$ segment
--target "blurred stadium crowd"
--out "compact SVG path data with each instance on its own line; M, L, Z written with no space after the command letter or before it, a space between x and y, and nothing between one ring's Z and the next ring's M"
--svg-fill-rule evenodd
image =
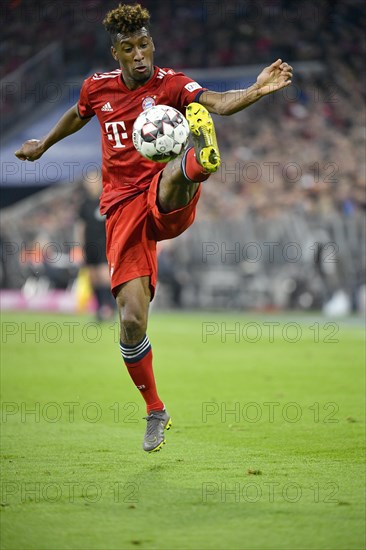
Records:
M141 0L142 4L149 9L152 15L153 34L156 38L156 62L158 66L187 67L213 67L267 63L278 57L293 61L302 60L327 59L334 70L341 68L343 73L352 70L359 76L362 72L362 57L365 52L363 33L365 13L362 0L331 0L299 2L295 0L267 0L259 2L252 0L159 0ZM99 65L104 70L114 67L109 51L109 40L101 23L106 12L117 5L117 0L86 0L70 1L9 0L2 3L6 25L2 31L2 55L4 60L0 76L14 70L21 64L40 51L51 42L60 41L64 43L64 53L68 74L80 75ZM26 35L21 39L25 29L26 20ZM361 83L355 84L360 91Z
M223 162L221 170L205 185L194 226L173 243L161 245L161 283L171 289L170 303L179 306L262 308L279 307L320 308L341 292L347 297L349 309L359 309L364 285L365 254L364 241L365 188L364 113L365 91L363 61L366 49L363 33L366 12L360 0L298 2L287 0L273 0L269 2L204 0L200 2L183 0L159 1L142 1L152 14L153 34L157 46L156 64L175 68L220 67L270 63L279 57L289 62L322 61L323 72L296 74L293 86L229 118L215 118ZM1 75L13 70L52 41L58 40L64 43L65 65L69 75L84 75L94 68L115 69L109 53L109 42L101 24L104 14L117 3L112 1L40 2L13 0L6 5L8 23L3 35L2 52L5 60ZM42 205L30 200L26 215L14 228L22 242L74 242L73 226L77 216L80 193L77 188L62 190L60 196L53 195ZM18 269L18 282L5 261L2 246L2 287L23 285L30 270ZM49 272L54 284L67 285L77 274L78 262L65 270L62 282ZM26 38L19 40L24 29L18 10L29 15ZM43 258L44 270L51 263ZM70 257L69 245L62 249Z

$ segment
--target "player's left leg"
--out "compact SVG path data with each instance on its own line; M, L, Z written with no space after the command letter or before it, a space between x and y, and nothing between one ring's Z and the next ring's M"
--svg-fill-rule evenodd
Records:
M130 280L114 289L119 312L121 329L120 338L120 349L129 374L145 401L147 408L147 425L143 443L143 449L148 452L155 452L160 450L165 442L164 431L170 429L172 423L170 417L158 395L153 370L153 359L151 345L146 333L149 307L151 295L149 277L145 276Z
M168 164L163 171L159 184L157 199L160 211L164 213L172 212L188 205L196 193L200 182L207 180L211 173L216 172L220 165L220 156L212 117L205 107L197 103L191 103L186 109L186 117L189 124L195 148L189 148L185 153L182 158L178 158Z

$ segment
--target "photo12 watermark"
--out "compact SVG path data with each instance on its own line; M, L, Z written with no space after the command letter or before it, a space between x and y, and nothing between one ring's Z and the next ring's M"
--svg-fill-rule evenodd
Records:
M279 342L285 342L291 344L296 344L302 340L315 343L336 344L340 342L338 335L340 328L339 324L331 321L323 323L315 322L308 325L303 325L294 321L290 321L283 323L276 321L265 321L261 322L251 321L245 322L235 321L229 322L203 321L201 325L201 341L205 344L210 342L219 340L222 344L238 344L243 343L254 344L260 342L264 342L272 344Z
M326 403L315 402L304 405L295 401L291 401L283 403L276 401L270 401L258 402L254 401L246 402L235 401L230 403L226 402L207 401L202 403L201 410L201 419L203 423L230 423L231 425L245 423L254 424L258 422L264 422L272 424L278 421L293 424L297 423L301 421L317 423L330 424L339 423L339 419L337 415L339 412L339 405L335 402L324 402Z
M60 502L72 504L81 501L87 504L91 504L107 500L114 503L120 503L133 504L139 502L140 485L135 482L128 482L124 483L119 481L112 482L105 484L94 481L85 481L81 482L73 481L65 481L61 483L53 481L42 482L38 481L29 481L25 482L13 481L5 481L1 483L1 500L2 506L7 506L16 504L35 503L55 503Z
M1 343L6 344L11 342L15 342L23 344L30 343L56 344L61 341L65 342L69 344L73 344L77 341L83 341L89 344L97 344L105 337L117 344L120 342L120 327L118 322L105 323L101 325L100 323L91 321L82 322L69 320L71 321L54 321L42 322L38 321L34 322L24 321L20 322L8 321L1 322Z
M206 241L202 242L202 262L206 264L213 260L222 264L238 264L244 261L251 263L263 262L267 264L273 264L279 261L287 263L294 264L304 260L314 265L318 263L338 263L339 244L332 242L313 242L306 245L295 241L285 242L272 241L258 242L254 241L246 242L242 242L238 240L233 242L223 241L219 242L215 241Z
M206 481L202 483L202 503L216 502L225 503L256 503L260 502L273 503L277 503L284 502L294 504L303 501L317 503L338 504L337 496L339 492L339 485L334 482L330 482L322 484L318 483L314 483L305 487L301 484L295 481L283 483L276 481L264 481L260 483L251 481L240 483L241 482L231 483Z
M54 401L50 401L45 403L37 402L30 403L26 402L5 401L1 403L1 420L4 425L15 422L23 424L28 423L43 423L54 424L62 422L71 424L82 423L95 424L99 422L111 422L117 424L125 423L130 424L135 424L142 421L142 415L139 404L134 402L103 404L96 402L88 402L66 401L62 402Z
M30 162L8 161L4 160L1 165L1 176L4 185L11 185L15 177L20 184L37 184L41 181L45 185L50 185L59 182L61 178L65 183L77 183L82 179L86 180L91 179L91 174L101 174L101 168L100 164L93 162L66 161L60 162L49 161L45 162Z
M265 185L272 184L277 181L286 181L291 184L299 184L303 187L311 187L319 183L328 184L334 184L338 183L340 175L340 166L335 162L328 162L321 164L317 161L309 165L303 166L295 161L289 161L285 163L281 163L276 161L268 161L260 162L252 161L230 163L226 161L223 161L217 174L222 183L230 182L231 183L264 183Z

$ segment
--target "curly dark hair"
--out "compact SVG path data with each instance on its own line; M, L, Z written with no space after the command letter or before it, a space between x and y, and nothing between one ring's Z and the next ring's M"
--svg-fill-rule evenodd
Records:
M147 9L138 4L131 5L125 4L119 4L118 7L108 12L103 20L103 24L106 30L110 35L113 43L117 42L117 34L131 35L143 27L149 28L150 15Z

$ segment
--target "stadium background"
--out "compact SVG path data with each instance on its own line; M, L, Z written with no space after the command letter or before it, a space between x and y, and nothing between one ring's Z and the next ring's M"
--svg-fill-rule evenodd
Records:
M364 3L357 0L331 1L142 0L151 11L157 65L180 69L215 90L238 89L253 82L259 70L280 56L296 68L293 86L227 119L215 117L224 160L222 170L205 185L194 226L178 239L162 244L159 257L160 285L151 313L149 329L159 390L168 404L174 422L163 451L149 456L140 450L145 425L143 405L121 361L118 346L118 321L95 323L93 306L80 291L81 255L75 228L84 177L91 175L100 162L100 141L96 122L50 149L40 161L22 164L13 154L25 139L43 136L67 106L76 101L82 79L94 71L114 69L101 19L115 1L51 1L13 0L3 3L1 90L1 364L2 475L0 487L1 548L5 549L179 549L358 550L365 547L364 467L365 357L364 217L365 211L364 128Z
M333 312L364 311L365 289L363 285L365 258L362 236L365 205L363 93L362 57L365 49L362 33L364 14L361 1L351 0L344 2L248 2L205 0L201 2L144 2L152 14L153 31L157 41L156 64L181 69L213 90L239 89L253 82L259 69L280 57L295 65L294 85L230 118L215 117L223 161L222 170L206 184L195 224L187 234L161 248L161 293L155 307L234 307L242 309L320 309L328 305ZM12 154L26 138L44 135L68 105L76 101L81 81L94 71L114 69L109 40L100 22L114 2L5 2L6 27L2 39L2 51L5 62L2 67L2 241L1 288L28 288L35 292L40 288L70 288L80 267L73 243L78 242L73 229L80 197L80 180L100 165L100 136L95 120L83 131L55 146L37 163L21 163ZM23 21L27 20L27 32L23 34Z

